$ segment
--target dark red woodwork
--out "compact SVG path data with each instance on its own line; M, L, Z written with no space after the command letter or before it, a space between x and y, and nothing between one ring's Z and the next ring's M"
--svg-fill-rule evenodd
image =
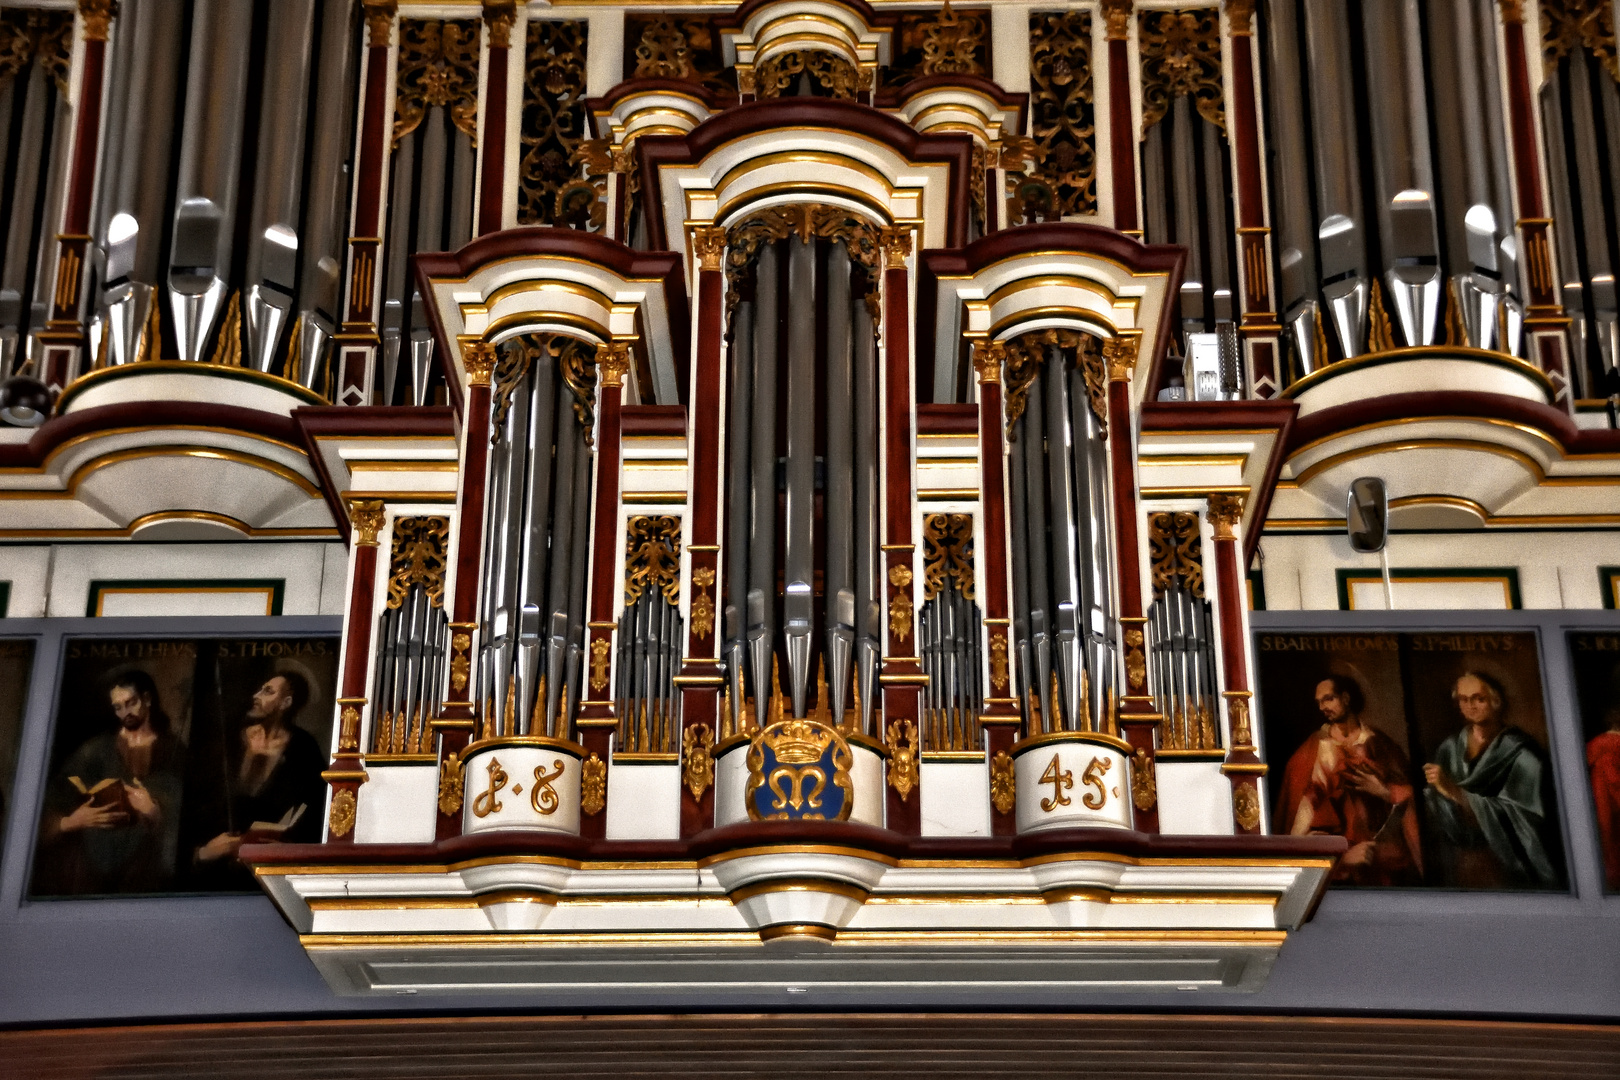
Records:
M1231 111L1232 141L1237 178L1238 250L1242 283L1242 333L1248 344L1251 386L1257 397L1270 398L1280 390L1274 341L1280 331L1274 306L1263 193L1263 177L1258 134L1259 119L1254 90L1253 39L1246 25L1240 32L1236 27L1230 40L1233 90Z
M348 608L348 620L344 635L344 661L341 696L347 698L362 698L366 696L366 677L371 652L370 643L371 639L378 545L374 543L358 545L354 552L354 564Z
M932 404L922 403L917 406L917 435L951 435L974 436L979 433L981 406L970 404Z
M1013 121L1003 125L1003 132L1022 133L1025 129L1025 121L1028 109L1028 94L1008 92L992 79L984 76L962 73L942 73L912 79L900 86L885 86L877 93L876 108L887 111L897 111L921 94L938 89L959 87L979 92L990 98L1000 108L1015 111Z
M1004 449L1002 388L999 379L979 382L978 427L981 476L980 509L983 519L985 584L984 599L984 642L989 657L1001 656L1001 685L996 685L997 666L992 659L989 690L982 722L988 737L987 756L992 763L998 754L1007 753L1022 734L1022 719L1013 679L1014 650L1010 624L1008 534L1006 507L1006 460ZM999 811L991 802L992 834L1009 836L1016 831L1015 813Z
M492 41L487 51L485 83L485 111L481 150L482 154L479 205L478 234L483 235L501 230L504 201L508 68L509 44L496 44Z
M613 718L611 669L600 681L595 676L592 658L602 642L611 664L617 582L615 573L618 505L621 480L622 444L621 415L622 385L601 384L598 388L598 408L596 442L596 471L593 512L588 630L583 666L585 685L578 718L593 721Z
M323 496L346 543L350 535L348 517L342 505L340 487L330 473L324 456L319 452L318 439L322 437L413 436L430 437L449 437L455 435L455 419L449 407L365 406L347 407L326 406L295 409L290 420L309 457L310 463L319 480ZM184 403L163 403L169 407ZM240 410L264 416L252 410ZM225 407L205 406L216 409Z
M1128 44L1124 37L1110 37L1108 44L1108 65L1110 113L1111 173L1115 227L1121 231L1136 232L1140 229L1137 203L1136 180L1136 139L1130 87Z
M350 247L351 278L346 323L372 323L374 287L356 287L374 285L376 257L380 230L380 210L383 185L383 157L390 127L387 88L389 73L389 45L386 39L392 34L378 35L373 31L367 48L367 70L363 102L353 225Z

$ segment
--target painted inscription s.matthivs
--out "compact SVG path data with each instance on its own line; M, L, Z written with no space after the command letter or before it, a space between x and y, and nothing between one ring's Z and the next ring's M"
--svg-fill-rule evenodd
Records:
M66 642L46 796L40 819L30 892L35 897L249 890L252 876L236 857L243 843L318 841L324 794L320 774L327 760L328 718L333 705L338 645L332 638L71 639Z
M1345 634L1259 634L1256 640L1267 755L1278 765L1273 826L1279 834L1344 836L1350 845L1332 875L1337 886L1426 886L1487 890L1558 890L1566 888L1564 851L1550 758L1535 633L1372 633Z

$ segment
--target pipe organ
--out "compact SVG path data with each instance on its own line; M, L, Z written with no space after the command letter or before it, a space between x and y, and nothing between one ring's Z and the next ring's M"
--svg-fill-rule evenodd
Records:
M349 550L344 649L325 843L250 848L261 880L333 985L353 994L589 979L588 969L654 955L673 981L754 985L779 962L897 981L918 961L960 964L968 981L1032 984L1058 959L1076 983L1254 988L1313 904L1343 843L1275 834L1251 704L1247 578L1274 501L1319 533L1343 507L1327 419L1386 396L1497 393L1591 426L1616 389L1616 73L1612 4L1501 0L1089 1L1029 9L835 0L750 0L730 10L554 9L510 0L423 4L396 0L83 0L0 12L0 120L46 154L10 156L0 177L0 415L15 425L160 393L264 414L305 436L314 504Z

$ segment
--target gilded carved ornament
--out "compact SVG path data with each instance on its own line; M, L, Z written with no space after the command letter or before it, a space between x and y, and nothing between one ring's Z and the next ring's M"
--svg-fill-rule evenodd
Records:
M726 66L712 19L692 13L658 13L650 15L628 14L626 20L626 40L635 40L633 77L677 79L699 85L729 97L735 95L735 88L726 76Z
M448 107L453 125L476 144L479 79L480 26L473 20L427 20L409 19L400 21L400 41L395 79L396 95L392 142L393 147L420 125L432 107Z
M448 750L441 762L437 802L440 813L446 816L454 816L460 812L463 802L463 781L461 764L457 750Z
M588 816L600 813L605 806L606 782L607 765L594 751L581 765L581 812Z
M630 345L622 340L599 344L596 349L595 359L601 387L605 389L622 387L624 379L630 368Z
M107 41L109 33L110 24L118 14L118 5L116 0L79 0L78 9L83 28L83 36L86 41Z
M1252 36L1253 30L1254 0L1226 0L1225 7L1232 36Z
M471 669L471 663L468 653L471 643L471 636L462 630L452 634L451 643L452 656L450 665L452 689L457 692L465 691L468 683Z
M1155 765L1144 747L1136 747L1131 760L1131 787L1132 800L1137 809L1144 812L1151 810L1156 804L1157 797L1155 771Z
M397 0L364 0L364 15L368 31L368 46L375 48L388 48L392 43L392 34L398 7Z
M1140 347L1140 333L1123 333L1104 340L1102 350L1107 369L1108 380L1129 382L1132 378Z
M903 564L896 564L889 569L888 576L889 580L896 590L890 599L889 612L889 629L896 638L909 638L911 634L915 609L910 587L913 577L911 569Z
M988 27L984 19L976 15L958 15L951 7L949 0L945 0L937 17L920 23L921 47L923 56L920 75L947 74L983 74L978 54L985 47L988 37Z
M1007 814L1012 812L1016 804L1016 777L1013 760L1005 750L996 752L990 763L990 794L993 807L999 814Z
M700 271L721 271L726 244L726 230L716 226L698 226L693 229L692 236L693 251L698 261Z
M630 517L626 524L624 587L626 607L633 606L651 589L661 593L665 602L672 605L679 604L680 574L681 518L673 515L639 515Z
M1182 10L1159 10L1142 12L1138 45L1141 64L1142 100L1142 129L1144 133L1164 116L1176 97L1190 97L1201 116L1220 130L1225 131L1223 71L1220 21L1214 8Z
M948 583L952 583L963 597L969 600L974 599L974 585L973 517L969 514L926 514L923 521L924 579L924 601L932 601Z
M1089 405L1102 430L1106 431L1108 414L1104 358L1095 336L1065 329L1055 328L1025 333L1001 342L1005 359L1006 395L1006 430L1009 441L1016 441L1016 424L1025 411L1030 387L1042 368L1047 347L1052 346L1071 351L1085 383Z
M778 98L802 76L807 76L827 90L835 98L854 100L858 90L870 89L870 72L859 70L844 57L832 52L807 49L778 53L758 63L753 72L756 93L761 99Z
M1231 727L1233 748L1254 750L1254 744L1248 697L1242 692L1227 692L1228 714Z
M377 546L378 536L384 525L385 518L382 500L366 499L347 499L350 523L355 535L354 543L361 546Z
M715 620L715 603L710 591L715 581L715 571L709 567L702 567L693 571L692 580L695 591L691 607L691 622L693 635L700 639L708 638L713 631Z
M489 386L498 360L498 354L494 345L486 341L475 339L463 339L462 344L462 361L468 377L469 384L473 386Z
M978 341L973 344L973 365L981 385L999 385L1006 356L1005 346L999 342Z
M1031 141L1004 140L1003 167L1025 173L1012 183L1011 215L1024 221L1061 219L1066 216L1097 212L1097 146L1092 55L1092 17L1088 11L1041 12L1030 17L1030 75ZM1025 171L1025 159L1034 163ZM1016 152L1017 162L1006 159Z
M869 310L873 310L874 334L877 328L878 273L881 249L878 228L845 208L812 203L797 203L766 208L733 225L727 230L725 262L727 279L726 309L728 326L734 325L729 315L741 300L743 281L752 270L763 245L796 236L803 242L821 238L843 243L849 259L864 270L869 290L866 297Z
M359 731L361 716L356 704L346 704L340 714L339 753L354 753L359 751Z
M386 606L391 609L401 609L412 586L421 586L433 607L443 608L447 558L449 519L441 516L419 517L397 517L392 534Z
M1247 832L1253 832L1259 827L1261 815L1259 801L1252 780L1233 786L1233 802L1234 820L1241 829Z
M1241 520L1243 512L1243 501L1239 496L1228 494L1210 495L1209 501L1208 516L1213 528L1215 541L1235 541L1235 528Z
M905 261L912 253L912 229L906 226L886 226L881 229L881 241L887 265L891 269L903 267Z
M1177 580L1195 597L1201 599L1205 596L1204 587L1201 528L1199 517L1195 512L1165 512L1151 515L1149 519L1149 547L1152 589L1155 594L1162 594Z
M7 8L0 12L0 88L11 83L22 69L33 62L52 78L60 95L68 94L73 42L73 18L69 12L57 10L27 10ZM86 37L90 39L88 15L86 16Z
M1542 0L1539 5L1544 65L1551 70L1575 48L1585 48L1601 63L1613 79L1620 81L1620 62L1617 58L1614 6L1609 0Z
M684 729L682 736L682 780L694 799L701 799L704 792L713 784L715 769L711 749L710 727L705 724L697 724Z
M332 797L328 822L330 834L333 838L343 838L350 834L355 823L357 799L354 793L347 789L339 791Z
M518 223L523 224L551 224L591 230L602 230L606 219L606 171L586 167L580 177L585 128L586 58L588 27L586 20L531 18L526 25L521 120L518 133L521 149L518 165ZM603 153L611 162L611 151Z
M594 690L601 692L607 690L611 648L607 639L598 637L591 644L591 668L590 685Z
M1129 36L1130 17L1133 9L1133 0L1101 0L1101 9L1105 22L1107 40L1127 40Z
M895 789L903 803L918 783L920 772L916 724L909 720L896 720L888 725L887 747L890 751L888 770L888 784Z
M1522 24L1524 20L1524 0L1499 0L1499 4L1502 20L1505 25Z
M516 19L516 0L484 0L482 10L483 18L489 30L489 48L509 48L511 31Z

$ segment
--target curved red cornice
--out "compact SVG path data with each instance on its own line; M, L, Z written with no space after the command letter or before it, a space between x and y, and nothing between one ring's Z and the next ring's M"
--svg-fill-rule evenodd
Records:
M684 136L648 135L639 139L642 197L651 246L658 249L671 248L658 185L658 170L661 166L691 164L702 160L721 145L746 136L804 126L828 127L861 135L888 146L912 163L947 163L950 175L950 208L946 225L948 246L961 245L969 213L969 171L972 166L972 139L966 134L923 135L896 117L864 105L838 99L800 97L757 101L733 107L702 123Z
M411 256L416 287L425 298L432 295L431 278L466 278L490 263L516 258L556 256L593 263L628 279L655 279L661 282L669 317L670 340L676 366L677 384L684 388L688 380L690 338L689 310L681 257L670 251L638 251L600 234L553 226L529 226L503 230L478 237L454 252L420 253ZM453 357L452 346L435 303L425 304L441 357ZM449 398L458 415L462 409L461 388L457 379L446 379Z
M116 430L203 427L221 429L264 437L298 447L304 445L297 423L290 416L244 407L210 402L143 400L93 407L50 418L25 443L0 445L0 469L42 468L54 452L70 440Z
M683 79L658 77L642 77L623 80L600 97L587 98L584 103L588 119L594 131L596 113L610 111L621 101L639 94L654 93L675 93L697 98L713 113L737 106L739 100L736 93L722 94L704 85ZM609 134L596 129L597 138L605 138Z
M894 87L885 87L879 91L875 104L880 110L897 110L919 94L941 88L962 87L983 93L1003 109L1016 110L1017 121L1008 130L1008 134L1022 134L1029 94L1009 92L992 80L983 76L961 73L921 76Z
M1620 431L1606 429L1594 430L1578 428L1568 414L1558 408L1514 396L1477 391L1414 392L1371 397L1315 412L1298 419L1293 425L1284 451L1287 457L1308 444L1369 424L1426 417L1500 420L1529 426L1553 438L1569 457L1620 453Z
M347 437L354 438L415 436L425 438L455 437L458 426L455 414L449 407L377 406L327 406L298 408L290 419L319 480L323 495L346 545L350 534L349 519L336 484L316 441L321 437Z
M894 30L898 25L900 17L896 14L880 14L863 0L822 0L822 2L844 7L858 15L868 27ZM745 25L757 9L775 4L781 4L784 0L746 0L746 2L717 18L715 27L720 31L740 31Z
M1171 301L1179 291L1186 260L1186 249L1178 245L1146 244L1111 227L1079 222L1030 223L988 234L961 248L923 251L919 285L918 356L935 356L934 310L940 277L969 277L995 262L1029 253L1068 250L1110 259L1134 273L1161 273L1167 275L1167 290L1157 329L1149 387L1157 386L1163 359L1173 328L1175 306Z

